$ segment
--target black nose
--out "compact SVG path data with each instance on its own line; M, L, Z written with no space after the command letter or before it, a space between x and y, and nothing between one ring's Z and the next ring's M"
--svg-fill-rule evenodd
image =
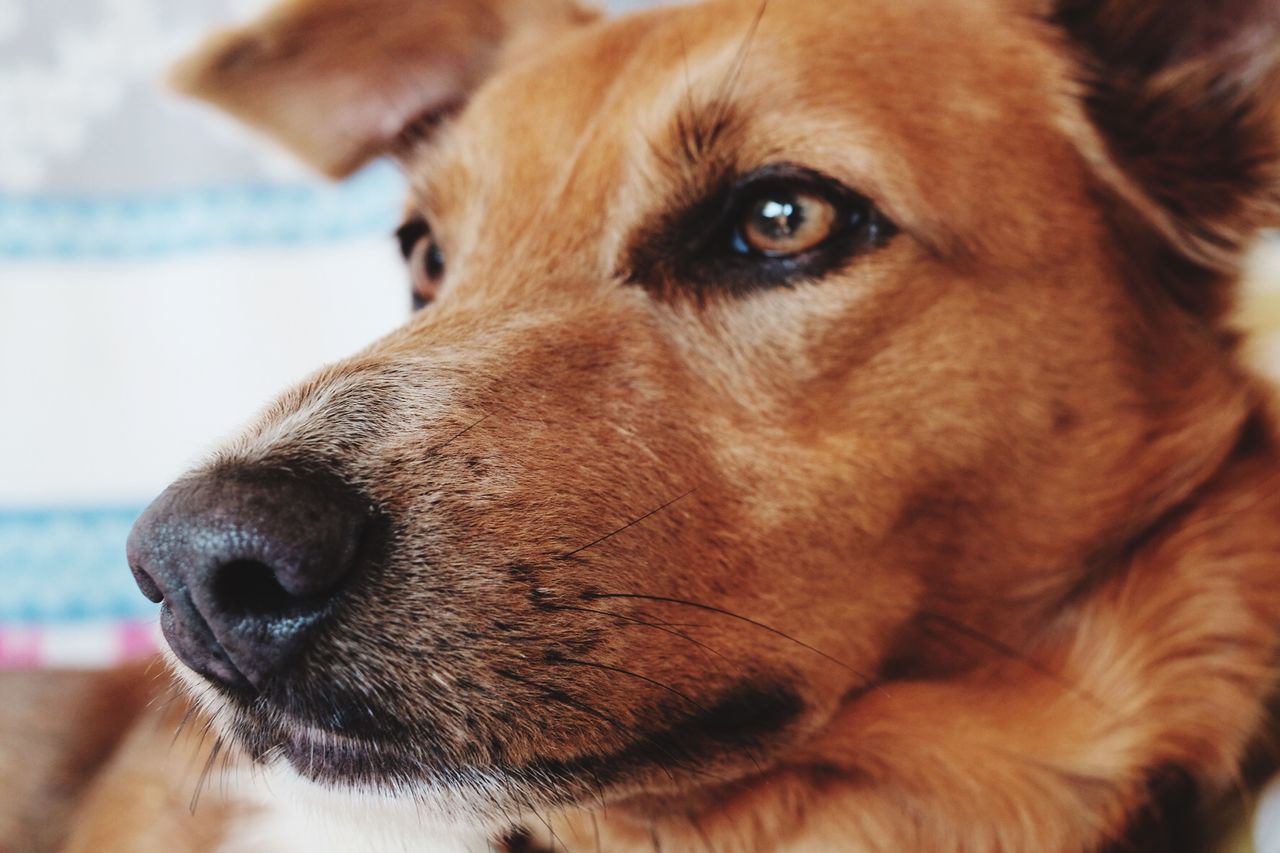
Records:
M128 541L128 560L140 589L149 599L161 603L161 628L174 653L189 667L216 683L242 691L262 691L291 665L306 648L313 633L331 611L339 590L361 561L361 542L372 518L367 504L350 488L328 475L298 475L276 471L222 470L183 479L166 490L135 523Z

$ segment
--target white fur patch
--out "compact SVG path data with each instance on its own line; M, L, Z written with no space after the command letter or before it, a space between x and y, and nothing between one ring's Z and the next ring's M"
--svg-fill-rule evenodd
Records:
M492 840L523 814L519 806L504 820L493 819L493 805L510 797L503 779L480 771L460 772L453 785L424 785L399 795L324 786L301 777L280 759L270 764L230 769L220 784L227 799L248 805L253 811L232 826L217 853L424 853L492 853ZM203 679L179 664L171 649L163 652L176 676L188 689L197 705L210 714L215 728L222 729L221 700Z
M488 831L464 832L432 817L427 807L416 802L367 793L330 791L304 781L286 769L274 768L246 773L235 786L259 809L232 826L218 853L409 853L488 853L493 849Z

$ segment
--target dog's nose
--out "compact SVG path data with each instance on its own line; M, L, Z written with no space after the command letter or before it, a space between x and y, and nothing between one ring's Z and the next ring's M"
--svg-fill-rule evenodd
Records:
M172 650L189 667L214 682L241 691L262 691L297 659L332 608L338 592L361 560L361 540L373 517L368 505L349 487L330 476L292 474L273 471L223 470L183 479L164 492L134 524L127 545L129 563L142 594L162 605L161 628Z

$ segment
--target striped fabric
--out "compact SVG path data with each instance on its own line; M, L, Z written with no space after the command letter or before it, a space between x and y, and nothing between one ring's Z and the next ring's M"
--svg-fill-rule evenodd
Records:
M76 261L151 258L216 249L303 245L344 240L384 231L395 216L401 191L400 177L386 164L369 169L344 184L248 184L165 191L122 193L50 195L27 193L0 194L0 257L13 261L47 259Z
M50 668L106 668L151 656L160 648L161 639L155 617L137 620L100 620L0 625L0 668L17 669Z
M124 539L142 507L171 480L281 389L328 361L344 356L402 322L407 313L406 285L390 236L397 223L404 184L395 167L381 163L338 185L318 180L270 146L211 111L166 94L157 84L166 66L212 28L259 13L271 0L58 0L46 4L0 0L0 114L9 117L0 137L0 667L110 666L157 649L157 608L139 593L125 564Z
M107 666L155 648L156 608L138 593L124 561L124 542L132 521L150 499L280 391L328 361L342 358L403 322L408 305L406 277L390 237L400 214L404 179L392 165L376 164L340 185L320 181L279 150L209 109L169 95L158 84L166 67L214 28L258 14L275 0L54 0L46 3L0 2L0 243L0 667ZM611 0L614 12L647 5L651 0Z
M124 563L122 543L138 511L134 508L97 510L0 511L0 634L0 668L109 666L155 652L158 640L155 607L139 594Z

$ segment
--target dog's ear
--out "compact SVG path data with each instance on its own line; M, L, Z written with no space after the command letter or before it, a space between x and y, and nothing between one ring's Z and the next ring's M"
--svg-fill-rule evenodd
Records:
M1144 214L1179 256L1206 275L1235 272L1244 251L1260 229L1280 225L1280 0L1053 0L1055 22L1067 31L1083 65L1087 113L1105 141L1110 159L1143 200ZM1194 310L1216 316L1227 298L1210 287L1179 294Z
M267 132L318 169L334 177L345 177L371 158L392 150L408 128L427 124L463 103L469 94L503 59L560 31L592 20L596 15L573 0L288 0L245 28L216 34L172 71L171 81L178 90L213 103L249 124Z

